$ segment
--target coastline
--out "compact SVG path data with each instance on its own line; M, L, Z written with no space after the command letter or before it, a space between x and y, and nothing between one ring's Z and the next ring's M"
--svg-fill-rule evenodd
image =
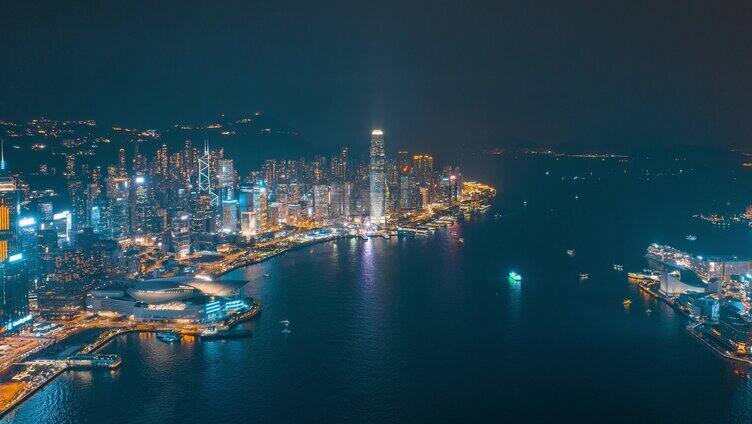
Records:
M714 340L706 338L703 332L698 328L706 323L696 319L687 313L683 308L679 306L670 298L657 291L652 290L640 281L637 284L641 291L658 300L664 302L673 309L687 318L691 322L687 325L686 330L699 341L720 356L731 361L748 365L752 365L752 359L745 358L737 356L725 349Z
M219 278L232 271L257 264L289 252L319 244L343 239L362 238L358 235L348 234L344 235L340 234L318 239L310 240L287 247L262 258L234 263L220 272L210 273L213 278ZM102 333L93 341L77 350L76 353L94 353L105 347L116 338L131 333L158 332L168 330L174 331L175 327L159 327L152 325L148 327L135 328L131 327L111 328L110 333L100 339L101 336L107 332ZM13 401L4 409L0 411L0 418L5 417L38 391L45 387L69 368L63 367ZM229 317L224 323L228 331L240 323L255 318L261 311L261 304L254 298L254 307L238 316ZM188 332L181 333L200 338L198 331ZM490 206L479 212L484 213Z
M238 263L226 270L213 276L218 278L232 271L248 266L254 265L295 250L323 243L344 239L356 238L358 236L350 235L345 236L339 235L316 240L312 240L292 246L265 257L251 261ZM94 353L102 349L118 337L132 333L154 333L172 328L123 328L118 331L114 331L101 340L97 339L82 347L77 352L81 352ZM12 402L4 409L0 411L0 418L4 417L11 412L36 393L52 382L59 376L65 372L68 368L63 368L51 375L40 384L24 393ZM233 321L228 327L228 329L233 328L242 322L250 320L256 317L260 314L262 308L259 302L255 301L256 303L246 316ZM194 333L193 336L199 336Z
M77 352L94 353L102 349L118 337L133 333L155 333L168 330L175 330L170 327L153 327L131 328L127 327L112 329L111 333L100 339L99 337L90 343L80 348ZM52 382L59 376L70 369L67 367L63 367L52 374L44 380L15 399L4 409L0 411L0 418L4 417L15 409L37 392ZM261 313L261 305L256 301L253 307L244 313L240 317L233 320L232 317L228 320L231 324L226 328L230 329L233 328L242 322L253 319ZM200 338L200 335L196 333L184 333Z
M290 247L262 258L245 262L241 262L234 264L227 269L221 272L212 274L212 277L218 278L228 273L247 266L255 265L292 251L306 247L312 246L318 244L344 239L358 238L354 235L340 235L304 242Z

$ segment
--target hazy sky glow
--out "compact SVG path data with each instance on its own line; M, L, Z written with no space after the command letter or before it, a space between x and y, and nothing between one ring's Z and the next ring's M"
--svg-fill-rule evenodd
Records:
M390 139L416 146L445 145L456 142L482 145L498 143L512 137L544 142L610 145L697 143L751 145L752 38L750 6L728 2L687 5L674 2L636 1L610 5L600 2L528 6L457 2L396 3L364 2L159 2L143 1L59 3L13 1L2 4L0 52L3 62L0 81L0 118L23 119L43 115L55 118L93 118L101 121L150 127L178 121L207 121L224 112L234 116L261 110L299 129L304 138L335 147L361 140L373 125L384 126Z

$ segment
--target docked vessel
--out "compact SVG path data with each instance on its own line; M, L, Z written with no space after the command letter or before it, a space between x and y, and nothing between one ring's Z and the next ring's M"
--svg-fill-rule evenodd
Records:
M651 273L647 274L643 273L631 272L627 272L628 279L635 281L643 281L647 280L654 281L658 281L660 280L660 276L659 274Z
M172 343L179 342L181 339L181 335L178 333L174 331L161 331L156 334L156 336L159 340L164 342L167 343Z
M619 264L613 264L613 270L616 271L620 272L623 271L623 266Z
M202 331L200 335L201 339L205 339L209 340L216 339L228 339L237 338L252 337L252 331L250 330L243 329L223 330L219 330L215 327L211 327Z

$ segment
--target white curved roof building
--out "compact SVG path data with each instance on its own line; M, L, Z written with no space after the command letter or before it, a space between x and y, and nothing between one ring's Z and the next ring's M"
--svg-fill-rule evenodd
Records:
M218 280L216 281L204 276L182 276L178 277L145 280L135 283L135 285L127 290L128 295L137 300L147 303L162 303L183 300L200 294L211 296L227 297L234 294L247 283L247 281L237 280Z

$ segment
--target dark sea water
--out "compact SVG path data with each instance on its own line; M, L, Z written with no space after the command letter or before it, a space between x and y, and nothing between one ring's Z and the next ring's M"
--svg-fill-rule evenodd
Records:
M126 335L104 348L123 355L123 366L115 372L67 372L2 420L17 423L139 423L348 422L602 421L607 422L750 422L752 418L752 381L735 377L733 366L693 339L686 331L687 319L642 294L611 266L618 262L630 270L644 268L643 251L650 242L666 243L700 254L750 254L752 234L747 227L717 228L690 218L695 212L740 211L752 200L752 178L732 158L712 158L617 161L515 157L467 160L464 173L496 184L499 194L492 211L429 237L337 241L295 251L226 276L251 280L245 291L263 302L263 313L246 327L254 331L251 339L165 344L148 335ZM505 277L513 269L525 277L520 285L510 284ZM289 319L292 333L284 336L279 320ZM449 231L457 231L466 241L460 245ZM563 254L567 248L577 249L574 259ZM590 280L578 281L579 272L589 272ZM621 303L627 296L634 301L628 310ZM695 243L683 239L689 233L699 236Z

